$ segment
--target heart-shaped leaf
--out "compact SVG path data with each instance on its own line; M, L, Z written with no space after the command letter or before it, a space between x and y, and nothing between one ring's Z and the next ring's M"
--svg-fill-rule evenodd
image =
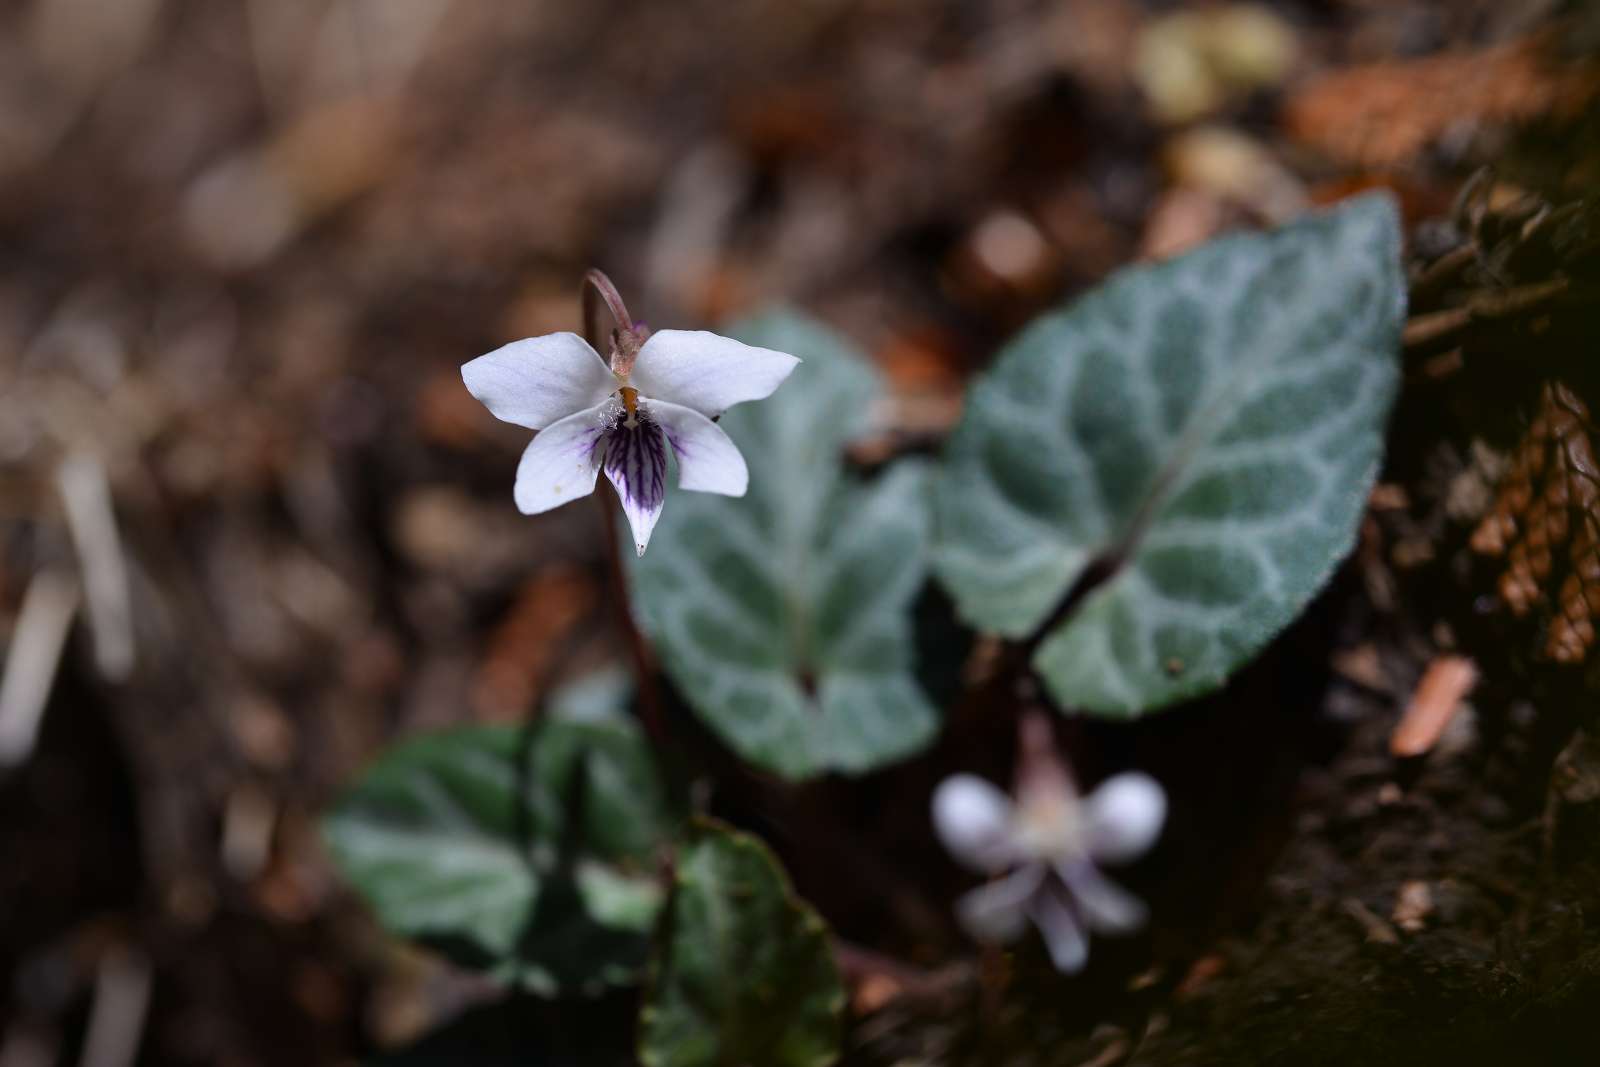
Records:
M640 1019L640 1058L645 1067L718 1067L749 1064L764 1067L823 1067L838 1058L844 994L825 924L807 905L795 898L778 863L757 839L707 821L698 824L692 841L680 851L663 940L658 949Z
M874 373L831 333L792 314L772 314L733 331L748 343L790 352L804 361L771 399L731 410L720 423L744 454L750 470L749 493L741 498L679 492L664 511L648 552L635 563L635 601L671 676L697 713L745 759L795 779L828 771L861 772L906 755L926 744L936 728L936 713L913 677L914 653L909 608L926 575L930 535L927 470L920 462L900 462L866 485L844 475L840 456L845 443L859 431L879 384Z
M1092 563L1110 566L1112 575L1043 638L1033 662L1059 704L1108 714L1132 715L1213 689L1298 614L1348 550L1381 456L1384 424L1395 393L1403 297L1397 216L1388 197L1370 195L1271 233L1223 238L1172 262L1127 269L1066 309L1034 323L972 389L962 423L951 439L937 494L937 570L969 622L1017 639L1045 626Z
M647 746L629 721L551 721L527 729L503 726L467 727L411 740L387 752L338 803L323 824L330 850L346 877L365 895L389 930L433 946L456 961L545 994L568 988L584 992L635 980L648 951L648 935L662 902L654 854L675 830L674 816Z

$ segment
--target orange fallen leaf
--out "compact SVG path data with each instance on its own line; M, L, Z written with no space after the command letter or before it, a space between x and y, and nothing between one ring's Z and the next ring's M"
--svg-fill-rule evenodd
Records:
M1454 716L1465 696L1472 690L1478 679L1478 671L1472 660L1460 656L1448 655L1435 658L1425 671L1405 711L1391 736L1390 749L1392 754L1402 758L1420 756L1432 749Z

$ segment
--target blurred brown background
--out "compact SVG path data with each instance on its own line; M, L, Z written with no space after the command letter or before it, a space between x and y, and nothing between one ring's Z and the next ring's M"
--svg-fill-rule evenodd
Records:
M1261 6L1119 0L627 2L426 0L14 0L0 7L0 641L0 1065L345 1063L409 1040L484 991L384 939L329 872L313 821L338 786L394 736L454 722L525 718L552 686L617 657L592 506L524 519L511 506L512 471L526 433L494 422L460 387L458 364L511 338L579 326L578 280L589 265L610 271L638 317L657 325L700 326L779 300L815 311L874 354L895 387L877 422L886 448L936 438L958 413L960 385L1028 315L1136 258L1169 254L1231 226L1268 224L1372 182L1398 187L1413 218L1446 213L1466 171L1530 120L1590 107L1595 78L1548 59L1540 28L1563 4L1322 0Z

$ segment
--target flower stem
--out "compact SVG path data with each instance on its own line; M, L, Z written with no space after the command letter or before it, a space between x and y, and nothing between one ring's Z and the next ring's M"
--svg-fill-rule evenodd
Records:
M589 269L584 276L583 301L585 336L593 343L598 332L597 311L595 301L597 297L605 302L620 330L632 332L633 324L625 305L615 285L605 273L597 269Z
M583 291L583 312L585 337L598 352L599 327L597 298L605 303L615 323L610 339L608 362L614 374L625 381L630 373L644 339L648 331L634 323L616 286L604 272L597 269L591 269L585 273Z
M652 650L635 622L630 605L627 574L617 529L616 514L619 504L609 484L605 482L601 491L594 494L603 517L611 592L618 621L628 645L638 692L640 718L653 743L659 748L665 745L668 738L656 684Z
M641 719L653 742L659 747L665 744L667 736L655 680L653 655L633 616L628 593L628 580L617 529L616 512L620 504L614 492L602 478L603 488L594 495L602 513L612 596L618 620L628 644L637 686ZM599 329L597 297L605 303L616 323L611 336L611 365L614 372L625 378L631 368L644 332L634 324L616 287L605 273L592 268L585 274L583 286L583 320L586 340L598 350Z

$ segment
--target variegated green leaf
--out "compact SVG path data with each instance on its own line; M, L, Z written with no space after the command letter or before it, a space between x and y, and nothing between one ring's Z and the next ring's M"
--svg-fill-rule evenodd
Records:
M860 427L879 386L876 375L834 335L794 315L777 313L732 331L748 343L792 353L804 361L771 399L733 408L720 423L742 451L750 468L750 490L742 499L688 492L671 496L646 555L635 564L635 602L673 680L697 713L744 759L797 779L828 771L862 772L904 756L926 744L936 728L936 714L916 680L909 607L926 577L930 527L926 465L903 461L865 484L843 472L841 450Z
M324 823L325 836L337 864L393 932L430 944L460 963L542 992L572 989L588 991L635 979L648 951L647 939L661 902L656 853L676 824L647 746L627 719L581 722L556 719L526 730L508 726L467 727L411 740L386 753L337 804Z
M1271 233L1226 237L1169 263L1131 268L1022 333L971 391L964 419L950 442L937 496L937 571L972 624L1019 639L1051 622L1033 661L1060 705L1114 715L1133 715L1211 690L1258 651L1302 610L1349 548L1381 456L1385 421L1395 394L1404 294L1396 213L1388 197L1370 195ZM1115 570L1068 618L1052 620L1070 589L1097 561Z

